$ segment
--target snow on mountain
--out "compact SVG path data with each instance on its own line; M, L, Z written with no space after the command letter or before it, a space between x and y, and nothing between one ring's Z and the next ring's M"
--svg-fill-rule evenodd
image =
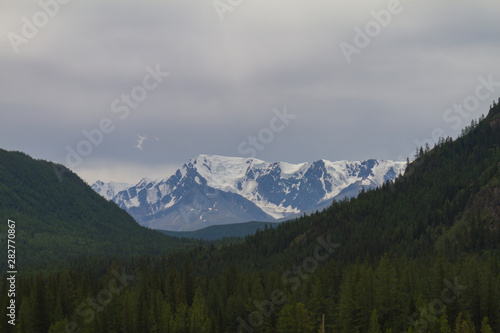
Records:
M400 173L404 172L405 162L384 161L370 160L362 162L355 162L343 161L333 162L326 160L322 160L312 163L291 164L284 162L269 163L257 159L245 158L227 157L212 155L200 155L190 161L188 165L196 168L199 174L207 180L207 185L222 190L239 194L253 202L266 213L277 219L308 209L299 203L301 192L304 196L309 191L305 190L312 182L318 181L317 188L316 202L321 202L334 198L346 187L359 181L364 181L364 186L371 187L377 187L381 185L387 180L392 180ZM274 182L271 190L266 182ZM280 192L282 196L272 192ZM289 198L292 193L294 198Z
M132 186L131 184L117 182L113 182L105 183L99 180L92 185L92 189L102 196L108 200L112 200L118 193Z
M100 194L115 201L118 205L129 212L140 224L159 229L178 230L194 230L208 225L243 222L254 220L279 220L324 205L334 199L356 196L362 188L374 188L404 172L406 162L399 162L379 160L355 161L339 161L333 162L326 160L296 164L281 162L272 163L252 158L227 157L214 155L199 155L191 160L169 178L154 180L144 179L134 186L124 184L96 182L92 187Z

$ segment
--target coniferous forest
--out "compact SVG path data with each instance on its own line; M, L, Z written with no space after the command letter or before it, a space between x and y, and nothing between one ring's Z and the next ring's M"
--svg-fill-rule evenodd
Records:
M364 191L356 198L335 202L327 209L286 222L275 228L259 230L255 235L215 242L204 242L170 237L136 226L128 215L95 194L71 172L63 173L64 182L58 182L49 162L31 160L27 155L2 151L0 166L0 194L3 218L25 220L28 226L19 229L21 261L16 290L17 323L14 328L4 320L0 321L1 332L300 332L327 332L418 332L477 333L500 332L500 105L494 102L487 116L471 123L457 139L443 138L432 147L418 147L414 160L396 180L375 190ZM9 278L5 273L0 282L1 318L7 318ZM61 193L49 202L39 199L47 191Z

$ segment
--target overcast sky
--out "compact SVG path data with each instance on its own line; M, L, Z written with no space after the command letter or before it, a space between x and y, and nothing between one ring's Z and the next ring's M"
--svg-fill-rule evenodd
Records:
M24 151L32 156L68 165L90 183L97 179L134 182L144 177L155 178L169 176L174 169L200 153L259 158L268 161L305 162L323 158L331 160L404 159L413 154L415 147L437 133L455 137L465 125L487 111L493 100L500 95L500 26L498 1L419 0L384 1L266 0L224 0L112 1L74 0L54 7L55 0L43 11L41 4L52 1L2 0L0 6L0 148ZM468 106L460 112L452 108L465 102ZM91 144L82 131L95 134ZM79 157L67 157L72 149Z

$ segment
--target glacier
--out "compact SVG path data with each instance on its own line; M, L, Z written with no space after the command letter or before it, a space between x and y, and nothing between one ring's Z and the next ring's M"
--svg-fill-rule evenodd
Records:
M330 161L323 159L317 161L294 164L285 162L268 162L253 158L233 157L201 154L191 159L172 175L166 178L153 180L145 178L135 185L120 183L106 183L99 181L92 185L93 189L107 199L112 200L132 215L138 223L151 228L180 231L196 230L210 225L246 222L253 220L268 221L278 221L293 217L301 213L325 207L334 200L356 196L362 189L375 188L405 172L406 162L372 159L364 161Z

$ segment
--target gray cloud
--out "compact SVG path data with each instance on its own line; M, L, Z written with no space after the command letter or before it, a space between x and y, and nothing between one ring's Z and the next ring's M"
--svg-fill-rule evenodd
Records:
M29 18L40 9L36 2L11 0L0 3L0 47L2 51L0 89L0 140L2 148L21 150L37 157L66 163L66 145L75 148L84 137L81 130L97 129L102 118L109 118L115 127L75 170L90 181L97 179L135 181L142 176L153 178L168 172L197 154L204 153L237 156L240 143L269 125L274 108L284 109L298 116L256 155L263 160L297 162L324 159L404 158L438 126L453 137L459 132L443 121L444 111L472 94L480 76L491 74L500 82L497 2L401 1L403 10L348 64L338 46L342 42L353 44L356 26L362 29L374 18L369 13L387 8L388 1L349 2L345 1L245 1L220 21L211 1L117 1L91 1L75 0L64 6L34 38L14 52L7 37L8 32L20 33L23 15ZM112 110L112 102L141 84L148 65L153 68L157 65L171 74L122 120ZM477 118L500 93L500 88L471 115ZM137 133L150 139L137 150Z

